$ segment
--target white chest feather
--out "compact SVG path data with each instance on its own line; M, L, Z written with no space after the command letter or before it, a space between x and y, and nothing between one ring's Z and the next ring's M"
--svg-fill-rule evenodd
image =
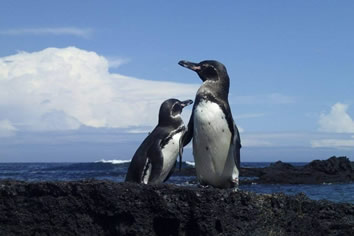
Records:
M203 100L195 107L194 114L193 149L194 159L195 157L197 175L199 179L208 183L215 181L214 185L218 185L218 182L222 182L229 178L232 178L234 166L233 158L229 148L233 148L231 144L231 133L224 113L218 104L208 101Z
M172 137L166 145L162 148L163 162L163 166L161 175L162 175L164 179L168 174L175 163L177 159L177 157L179 153L179 147L180 139L182 135L182 132L179 132L172 136Z

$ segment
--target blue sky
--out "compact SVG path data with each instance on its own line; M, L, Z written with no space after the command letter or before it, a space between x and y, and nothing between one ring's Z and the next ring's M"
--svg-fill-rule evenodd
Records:
M23 161L93 161L103 159L130 159L138 146L150 130L156 125L158 108L163 100L172 97L182 99L193 98L201 82L196 74L177 65L178 60L184 59L196 62L207 59L218 60L226 65L231 81L229 100L235 120L241 131L243 161L309 161L313 159L325 159L333 155L346 155L354 161L354 40L353 21L354 2L349 1L168 1L63 1L1 1L0 18L0 162ZM187 147L185 158L192 161L191 148ZM191 109L184 111L184 117L187 121Z

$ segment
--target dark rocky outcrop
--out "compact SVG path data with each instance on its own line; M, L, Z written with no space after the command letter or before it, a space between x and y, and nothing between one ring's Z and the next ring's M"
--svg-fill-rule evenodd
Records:
M354 163L351 163L347 157L336 157L334 156L326 160L315 160L304 166L294 166L290 164L279 161L276 162L267 167L261 168L240 168L240 177L258 177L250 179L241 178L240 184L249 184L253 183L264 184L312 184L335 183L347 183L354 182ZM176 171L173 175L186 176L196 176L195 169L192 167L188 167L181 170L180 172Z
M261 168L240 168L240 177L258 177L250 179L241 178L240 184L249 184L253 183L266 184L312 184L335 183L347 183L354 182L354 163L351 163L347 157L336 157L334 156L326 160L315 160L304 166L294 166L290 164L279 161L272 163L269 167ZM188 167L183 169L179 172L175 172L174 175L194 176L196 175L194 167Z
M354 205L310 200L304 195L288 196L283 194L261 195L244 191L234 192L230 190L192 188L165 184L161 185L143 185L128 183L117 183L106 181L91 181L73 182L34 182L0 181L0 235L165 235L263 235L354 235Z
M251 181L253 182L267 184L312 184L335 183L348 183L354 181L354 169L350 160L346 157L332 157L326 160L315 160L304 166L296 167L290 164L279 161L270 165L269 167L263 168L241 168L241 176L255 176L259 178Z

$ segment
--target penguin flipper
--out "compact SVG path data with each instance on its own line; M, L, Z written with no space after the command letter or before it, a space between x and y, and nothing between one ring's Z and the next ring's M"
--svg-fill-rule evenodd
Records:
M181 138L179 141L179 171L181 171L182 165L182 161L183 149L184 145L183 147L183 141Z
M163 157L161 149L161 144L162 140L161 139L157 139L159 140L156 140L148 152L148 157L151 161L152 164L151 171L149 178L149 183L157 183L162 182L159 178L162 171L163 165Z
M237 127L235 123L233 122L234 129L234 133L232 143L234 146L234 160L236 165L239 170L240 168L240 150L242 146L241 143L240 135Z
M137 152L133 157L130 164L125 178L125 182L130 182L143 183L144 181L144 174L145 176L147 169L148 171L148 163L147 156L143 153L141 153Z
M188 145L188 144L191 140L193 136L194 122L193 123L194 117L194 113L193 111L189 121L188 126L188 127L182 138L183 147L187 145ZM194 108L193 109L194 111Z

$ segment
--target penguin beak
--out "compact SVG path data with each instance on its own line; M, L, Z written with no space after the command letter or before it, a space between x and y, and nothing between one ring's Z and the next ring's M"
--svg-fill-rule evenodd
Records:
M200 71L201 68L199 64L197 63L190 62L185 60L182 60L178 62L178 64L186 68L187 68L196 72Z
M191 100L184 100L186 101L182 101L180 104L182 107L183 108L187 106L192 104L194 102Z

